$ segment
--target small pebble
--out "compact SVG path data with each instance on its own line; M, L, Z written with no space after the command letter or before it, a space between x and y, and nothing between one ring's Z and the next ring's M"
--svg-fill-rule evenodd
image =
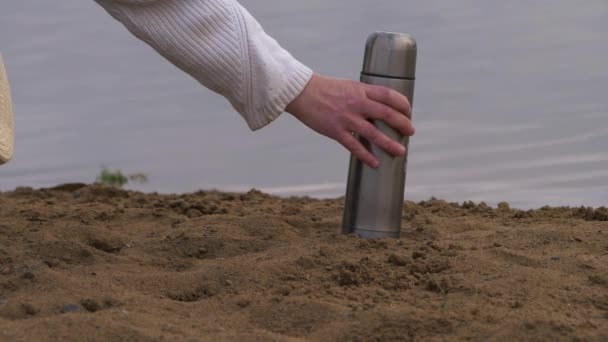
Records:
M6 266L0 269L0 274L3 275L9 275L13 273L14 272L14 268L11 266Z
M414 251L412 254L412 258L414 259L425 258L425 254L421 252L417 251Z
M27 272L22 275L22 278L26 279L31 280L35 278L35 275L31 272Z
M38 313L40 311L32 305L27 303L24 304L22 304L22 307L26 314L30 315L34 315Z
M301 267L305 269L311 269L315 267L315 263L314 260L308 257L300 257L300 258L296 260L296 264Z
M405 266L412 263L412 259L408 257L395 254L391 254L388 259L388 262L395 265L400 266Z
M187 211L186 216L190 218L197 218L202 216L204 214L199 210L195 209L191 209Z
M608 276L600 275L592 275L587 278L593 283L593 284L598 285L608 286Z
M248 307L251 303L251 301L247 299L240 299L237 303L238 306L242 308Z
M59 265L59 261L55 259L46 259L48 260L43 260L43 263L46 264L49 268L53 268L58 266Z
M291 290L287 287L280 287L274 291L275 294L285 296L289 296L291 292Z
M91 312L95 312L99 310L100 308L100 306L95 300L91 299L85 299L81 301L81 305L88 311Z
M80 306L73 304L69 304L64 306L63 306L61 310L62 313L78 312L82 311L82 308Z

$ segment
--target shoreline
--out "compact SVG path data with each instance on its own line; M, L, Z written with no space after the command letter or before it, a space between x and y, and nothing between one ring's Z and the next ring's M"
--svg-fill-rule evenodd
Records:
M0 190L0 195L22 192L43 191L76 191L81 188L96 186L101 187L106 187L135 194L146 195L156 195L169 197L193 195L203 193L221 193L238 195L250 192L259 192L268 196L286 199L332 200L343 200L344 195L329 195L325 196L301 195L293 195L288 192L274 192L256 188L241 186L234 188L229 187L225 189L216 187L204 188L189 192L166 192L137 190L137 188L122 188L93 183L73 182L75 183L61 183L54 186L37 188L30 186L18 186L11 190ZM550 209L569 210L573 210L575 217L586 218L591 211L597 211L599 216L599 221L608 221L608 204L595 206L589 205L550 205L548 204L525 208L519 207L515 207L508 201L461 200L457 201L451 200L445 200L437 196L430 196L425 200L409 200L406 195L405 203L413 204L421 204L431 201L441 201L446 203L453 207L479 206L497 209L504 205L510 210L531 213L537 211ZM305 186L294 186L294 188L307 187ZM287 186L279 188L292 188Z

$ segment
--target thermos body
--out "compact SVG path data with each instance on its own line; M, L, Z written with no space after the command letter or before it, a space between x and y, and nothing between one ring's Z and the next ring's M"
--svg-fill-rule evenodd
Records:
M400 234L407 164L407 156L395 157L360 137L360 141L380 160L380 166L376 169L371 168L359 161L355 156L351 155L342 229L345 234L356 233L365 238L399 238ZM371 35L367 43L361 80L364 83L384 86L393 89L406 96L411 104L413 103L416 56L416 42L412 37L406 34L379 32ZM409 137L405 137L386 124L380 121L371 122L381 131L407 148L409 143Z

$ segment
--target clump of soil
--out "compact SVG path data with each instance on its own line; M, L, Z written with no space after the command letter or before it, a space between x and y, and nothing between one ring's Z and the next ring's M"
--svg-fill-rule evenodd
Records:
M275 197L253 190L243 195L210 191L183 195L144 194L99 186L68 184L51 189L35 190L26 187L0 194L0 340L211 340L275 340L384 341L461 339L480 340L608 340L608 211L604 208L544 208L526 211L511 209L506 202L493 209L483 203L449 203L435 199L403 206L402 240L367 240L339 234L343 201Z

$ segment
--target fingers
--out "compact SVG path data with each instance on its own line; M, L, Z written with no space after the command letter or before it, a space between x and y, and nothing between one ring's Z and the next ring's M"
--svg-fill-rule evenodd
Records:
M391 107L395 110L409 117L411 113L411 107L407 97L400 93L392 89L386 87L374 85L368 85L366 88L366 94L369 99L379 102L387 106Z
M377 168L379 166L379 162L374 155L365 148L357 138L350 133L345 132L338 140L344 147L350 151L362 162L373 168Z
M355 157L370 167L375 168L379 166L379 160L351 133L354 132L374 145L391 155L400 156L405 154L405 148L398 142L390 138L373 125L368 119L381 121L392 127L402 135L411 135L415 132L408 117L411 110L407 98L396 91L386 87L364 84L354 81L330 78L315 74L300 95L291 103L287 107L287 111L292 114L303 123L315 131L338 141L353 153Z
M360 119L350 129L366 139L371 143L377 146L394 156L401 156L405 154L406 150L404 146L388 137L365 119ZM340 136L338 140L343 146L349 150L360 160L364 163L373 168L376 168L380 165L378 159L354 136L349 132L344 132L344 134Z
M400 156L404 155L406 151L404 146L398 142L392 139L383 133L376 127L367 120L358 120L352 129L353 131L366 139L371 143L386 151L388 153L394 156Z
M363 110L362 111L367 118L377 120L384 122L405 136L410 136L414 134L415 130L410 119L401 113L390 107L379 102L369 100L365 102Z

